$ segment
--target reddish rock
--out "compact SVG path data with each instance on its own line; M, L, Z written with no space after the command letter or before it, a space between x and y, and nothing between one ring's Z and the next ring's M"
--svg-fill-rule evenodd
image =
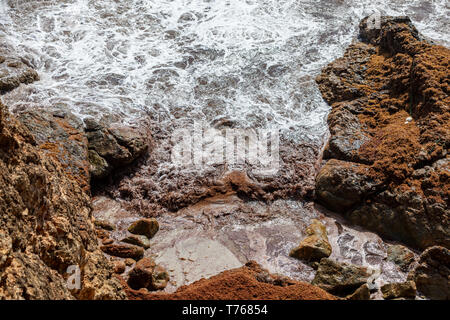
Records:
M243 267L223 272L216 276L207 279L203 279L186 286L179 288L176 292L171 294L163 293L147 293L140 290L139 291L129 288L127 292L129 299L146 300L335 300L336 297L319 288L308 283L293 280L289 281L284 280L279 282L275 281L264 281L258 280L260 273L269 273L260 267L256 262L249 262ZM279 277L269 274L269 278L277 279ZM288 283L288 285L279 285L276 283Z
M389 239L401 241L414 247L423 249L433 245L450 246L449 192L450 162L448 151L450 145L449 78L448 68L450 56L450 50L441 46L431 44L424 40L407 17L382 17L380 30L367 28L367 18L360 23L360 41L350 45L343 57L336 60L322 70L322 74L316 78L324 99L333 107L328 119L331 135L323 157L330 159L316 177L316 199L328 208L342 213L352 222L363 226Z

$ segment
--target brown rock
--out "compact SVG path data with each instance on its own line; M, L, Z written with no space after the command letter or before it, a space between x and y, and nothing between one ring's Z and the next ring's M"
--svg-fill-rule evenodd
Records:
M326 228L319 220L313 219L311 224L306 230L307 237L303 240L301 242L299 246L291 250L290 256L301 260L310 261L320 261L321 258L325 258L330 256L332 251L331 245L328 240Z
M415 262L415 257L413 252L407 248L401 245L392 245L388 247L387 254L387 260L393 262L399 266L402 271L407 272L412 264Z
M152 275L152 281L149 289L152 291L159 290L163 290L167 285L170 279L168 274L166 270L161 266L157 265L155 268Z
M418 291L430 299L439 300L450 300L450 250L444 247L434 246L424 251L420 257L419 264L412 273L412 277L416 284Z
M314 279L313 278L312 284L317 286L335 295L344 296L348 295L352 293L361 286L366 283L370 275L367 270L367 268L345 263L338 263L327 258L323 258L320 262L319 266Z
M220 274L208 279L202 279L190 285L181 287L174 293L169 294L165 293L148 293L140 290L138 291L129 288L127 292L129 299L160 300L335 300L336 297L317 287L305 282L295 281L283 281L283 283L289 283L289 285L283 286L271 281L267 282L258 280L257 276L263 274L269 274L263 278L275 279L279 277L270 274L255 262L250 262L240 268L225 271Z
M331 135L329 143L324 153L324 158L331 158L320 171L316 180L316 199L330 209L344 214L351 222L365 227L387 238L403 242L414 247L423 249L433 245L450 246L450 233L448 199L450 161L448 157L448 148L450 144L449 111L450 100L447 83L450 49L429 43L417 32L408 17L382 17L380 30L367 28L367 18L360 23L360 41L349 46L344 56L329 64L316 79L323 97L333 107L328 119Z
M0 299L119 299L124 298L119 282L113 277L111 264L98 248L98 242L94 226L91 220L91 211L90 198L80 181L69 174L64 163L39 146L29 130L8 113L5 106L0 103L0 268ZM81 275L81 288L77 290L69 290L66 284L67 268L77 264L83 271Z
M126 268L125 262L124 262L121 260L116 260L118 261L114 261L114 273L119 274L121 274L125 272Z
M130 271L129 275L128 284L131 288L136 290L142 288L150 288L153 280L153 273L156 266L155 262L150 258L143 258L137 262L134 268Z
M151 248L150 247L150 243L147 237L142 235L132 235L120 240L123 242L139 246L144 248L145 249Z
M93 221L95 226L106 230L111 231L115 230L115 225L107 221L99 220L97 219Z
M370 290L368 285L366 284L365 284L360 287L353 293L345 298L348 300L370 300Z
M111 244L107 245L104 245L100 247L101 250L106 253L113 256L124 258L132 258L138 260L143 257L144 253L144 249L143 248L131 245Z
M125 259L125 263L127 266L131 266L137 262L133 259L131 258L127 258Z
M149 239L153 237L157 232L159 229L159 224L156 219L152 218L148 219L141 219L137 221L134 222L128 229L129 232L134 234L147 236Z
M0 94L3 94L16 88L21 84L29 84L40 79L37 72L23 62L19 58L11 57L6 57L0 56Z
M405 281L407 282L399 283L394 283L386 284L381 287L381 291L384 299L407 298L415 298L416 294L416 286L414 282L412 281Z

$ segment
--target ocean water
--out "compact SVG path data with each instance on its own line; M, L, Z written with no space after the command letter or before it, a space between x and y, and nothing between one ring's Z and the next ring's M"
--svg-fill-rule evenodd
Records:
M326 119L329 109L322 99L314 80L322 67L341 55L357 34L358 23L363 17L378 12L390 15L409 15L422 33L445 45L449 44L449 4L446 0L432 1L271 0L94 0L39 1L35 0L0 0L0 37L2 44L28 61L41 75L40 81L3 96L2 100L13 110L37 107L65 108L82 117L90 116L110 122L130 123L149 115L163 127L179 127L193 120L211 122L227 119L244 128L259 127L281 129L298 140L319 141L327 134Z

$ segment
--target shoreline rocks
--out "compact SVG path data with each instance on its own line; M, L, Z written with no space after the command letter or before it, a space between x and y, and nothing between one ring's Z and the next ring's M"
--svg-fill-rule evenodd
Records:
M311 284L315 285L335 295L341 296L345 296L353 293L364 284L366 284L370 276L366 268L346 263L339 263L327 258L323 258L320 262L316 275Z
M307 237L303 240L301 242L298 247L292 249L289 255L292 257L310 262L320 261L320 259L329 257L332 253L332 249L330 244L328 240L326 228L319 220L313 219L311 224L306 230Z
M113 267L99 249L96 232L92 222L90 197L79 180L68 174L63 163L38 146L37 140L24 125L7 112L7 108L0 103L0 213L0 271L0 299L124 299L120 284L113 276ZM77 290L69 290L66 282L68 266L79 266L81 273L81 288Z
M29 84L35 81L39 81L39 76L37 72L19 58L3 56L0 51L0 94L3 94L16 88L22 84Z
M413 279L416 284L418 291L430 299L441 300L450 300L450 250L444 247L434 246L424 251L420 257L419 264L410 274L410 278Z
M324 68L316 80L324 98L332 107L328 119L331 135L330 140L324 152L324 157L327 161L316 177L316 200L331 210L341 213L351 222L378 233L387 239L399 241L419 249L434 245L450 246L449 188L450 184L450 159L448 153L450 142L450 101L448 85L448 70L450 50L442 46L430 44L423 39L407 17L381 17L381 29L369 29L366 18L361 22L359 40L349 46L343 57L336 60Z

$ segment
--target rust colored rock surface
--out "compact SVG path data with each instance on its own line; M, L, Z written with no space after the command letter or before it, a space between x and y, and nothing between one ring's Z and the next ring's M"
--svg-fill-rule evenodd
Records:
M324 98L333 108L328 118L331 135L329 143L324 153L325 158L330 159L321 170L316 179L316 199L332 210L342 213L352 222L363 226L389 239L401 241L414 247L422 249L434 245L450 246L449 202L450 164L448 149L450 144L449 49L425 41L407 17L382 17L380 30L367 28L367 18L360 23L360 41L351 44L343 56L324 68L316 80Z
M232 300L336 300L334 296L319 288L304 282L292 281L287 281L271 274L270 276L274 281L260 280L268 278L265 276L261 277L257 276L263 274L268 274L268 272L260 267L256 262L250 262L240 268L226 271L208 279L202 279L190 285L181 287L174 294L158 293L150 293L140 290L139 291L128 289L127 292L129 299L140 300L223 300L227 299Z
M0 103L0 282L0 299L123 299L120 283L112 277L113 267L98 248L98 241L91 217L90 198L77 180L70 177L62 164L42 149L28 129L8 113L7 108ZM81 273L81 290L69 290L66 284L67 268L72 265L79 266Z

